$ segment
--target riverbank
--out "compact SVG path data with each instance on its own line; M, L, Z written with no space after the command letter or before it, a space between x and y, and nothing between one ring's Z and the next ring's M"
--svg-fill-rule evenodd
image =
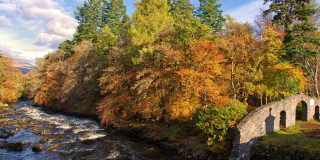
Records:
M195 130L186 123L177 123L171 124L169 128L165 123L159 122L143 122L132 120L121 119L111 122L108 126L108 130L115 133L124 135L135 138L136 140L145 141L149 143L155 144L168 151L176 155L177 155L177 159L227 159L229 153L219 154L214 154L209 148L207 144L207 137L200 131Z
M113 133L118 135L122 135L132 139L137 142L145 142L151 144L157 145L166 152L168 152L174 155L175 159L226 159L230 153L226 152L222 154L216 154L212 152L207 144L207 137L203 132L195 130L190 125L192 124L182 123L172 123L169 128L164 122L157 121L153 122L147 122L131 120L123 119L119 119L111 122L106 128L108 132ZM99 123L99 118L94 114L88 114L73 112L69 110L59 110L47 107L44 107L45 111L53 114L57 113L82 118L89 118Z
M0 159L19 159L19 157L23 157L27 159L55 159L59 160L70 159L132 159L151 160L174 159L172 155L164 152L159 147L141 142L137 143L126 137L109 133L96 121L85 118L80 118L73 116L68 116L56 113L52 114L44 111L41 107L34 107L31 100L26 102L19 102L13 107L10 106L0 107Z

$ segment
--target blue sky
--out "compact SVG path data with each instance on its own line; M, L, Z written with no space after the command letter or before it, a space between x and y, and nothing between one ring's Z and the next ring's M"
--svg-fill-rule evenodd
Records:
M73 12L77 6L81 6L84 0L0 0L0 49L4 55L18 59L22 59L29 62L34 63L36 58L41 58L46 54L55 50L60 43L67 39L72 39L75 29L78 24L74 17ZM224 14L229 14L240 22L248 22L252 23L256 15L259 14L261 8L266 8L263 4L263 0L220 0ZM127 7L127 12L129 15L134 11L135 7L133 4L136 0L124 0ZM198 0L191 0L192 3L198 6Z

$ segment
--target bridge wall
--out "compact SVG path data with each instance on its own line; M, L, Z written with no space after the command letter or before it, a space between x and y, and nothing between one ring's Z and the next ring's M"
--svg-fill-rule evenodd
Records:
M250 151L253 147L263 135L273 132L280 129L280 113L285 110L285 127L293 126L296 122L296 109L299 102L303 102L304 108L302 119L305 120L310 120L315 118L315 107L320 105L319 100L315 98L303 95L304 94L298 94L293 96L286 98L280 101L268 104L260 107L253 111L240 122L237 127L237 132L231 158L229 159L250 159Z

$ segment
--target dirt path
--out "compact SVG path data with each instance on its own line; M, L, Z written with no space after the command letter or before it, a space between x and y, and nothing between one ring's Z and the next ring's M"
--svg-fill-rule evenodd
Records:
M320 139L320 126L319 124L315 124L307 123L306 124L302 124L301 127L307 128L310 129L306 131L302 134L304 135L311 138L315 138Z

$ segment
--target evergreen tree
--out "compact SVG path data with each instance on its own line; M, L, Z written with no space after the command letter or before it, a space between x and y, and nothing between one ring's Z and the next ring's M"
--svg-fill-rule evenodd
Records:
M296 65L302 67L307 74L308 78L314 87L314 91L319 98L319 92L317 87L318 57L318 47L320 44L320 39L317 35L317 30L316 23L312 22L312 18L315 16L316 10L316 6L314 0L288 0L284 1L270 0L265 0L265 3L271 2L270 8L264 12L265 14L274 13L273 22L284 26L284 30L286 34L284 40L284 49L285 55L280 59L287 61L292 61Z
M207 25L203 24L199 18L195 17L193 13L195 8L194 8L193 4L190 3L190 0L170 0L168 2L171 8L170 11L172 14L174 18L175 37L173 43L177 45L175 46L181 47L186 50L189 46L189 42L194 40L203 38L207 39L211 34L211 30Z
M266 3L271 1L270 8L263 12L266 14L274 13L273 20L274 23L282 25L286 34L283 42L285 46L285 52L284 57L280 57L284 60L295 61L298 63L300 62L296 61L308 52L311 53L313 52L309 50L306 50L303 46L307 43L319 43L318 40L311 37L306 34L308 32L315 32L317 29L314 24L309 23L310 17L314 15L316 10L310 6L312 0L287 0L283 1L275 0L265 0L265 4Z
M87 0L82 7L77 7L77 11L74 12L76 18L79 24L75 33L73 41L77 44L81 41L83 40L92 39L95 41L97 38L101 29L104 27L104 23L102 18L103 16L103 10L108 3L106 1L102 0Z
M119 35L124 32L122 28L123 28L123 24L125 19L126 19L126 7L123 2L123 0L110 0L110 1L106 6L106 7L103 12L104 12L103 16L103 20L104 24L107 24L111 30L112 33L116 35Z
M110 0L106 6L103 11L103 15L102 19L105 25L102 29L97 41L98 41L99 51L105 54L107 54L115 47L121 44L125 43L123 39L128 33L130 26L129 18L126 14L126 7L123 2L123 0Z
M217 3L218 0L199 0L200 4L200 6L197 11L197 16L205 23L209 26L211 27L213 32L217 32L221 31L223 24L226 19L224 18L222 14L222 10L218 10L221 6L222 5Z
M73 45L72 41L68 40L66 40L60 44L59 45L58 49L60 49L64 51L70 56L74 54L74 52L72 50L72 45Z

